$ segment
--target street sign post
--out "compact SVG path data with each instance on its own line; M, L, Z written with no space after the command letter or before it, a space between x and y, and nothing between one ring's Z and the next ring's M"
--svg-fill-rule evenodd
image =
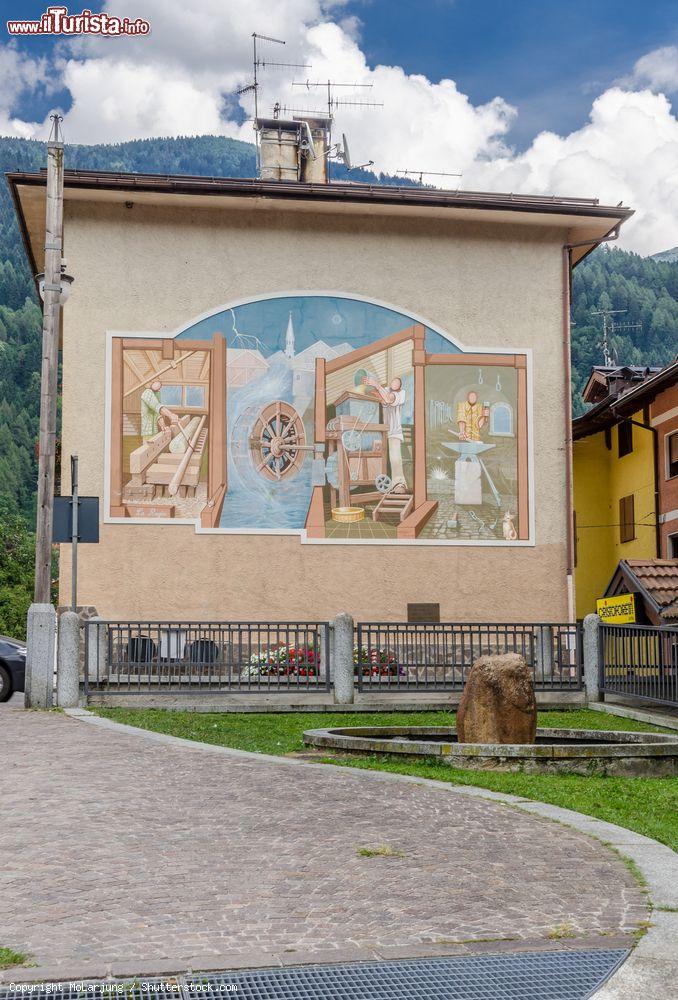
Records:
M77 610L77 556L79 543L99 543L99 497L80 497L78 491L78 456L71 456L71 476L72 496L54 498L53 536L54 543L72 543L72 593L71 604L73 612Z

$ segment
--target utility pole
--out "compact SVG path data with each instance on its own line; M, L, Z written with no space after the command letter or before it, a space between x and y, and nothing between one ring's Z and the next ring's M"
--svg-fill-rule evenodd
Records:
M53 124L47 147L46 209L40 417L34 599L28 614L25 696L26 707L46 708L51 706L54 672L55 610L51 603L51 575L57 415L58 365L61 300L64 157L64 150L60 128L61 116L54 113L51 117Z
M47 143L46 209L42 351L40 419L34 602L46 604L51 603L52 530L57 424L57 391L61 296L64 152L59 126L60 116L53 115L53 138Z

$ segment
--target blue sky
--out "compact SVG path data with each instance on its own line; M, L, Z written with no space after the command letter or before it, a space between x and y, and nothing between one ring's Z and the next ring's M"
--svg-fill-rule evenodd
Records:
M408 73L423 72L432 80L450 75L474 103L483 103L499 95L518 108L519 114L510 136L523 147L542 129L570 132L586 121L594 95L625 74L646 51L678 42L678 7L675 0L651 0L650 4L628 0L569 0L557 3L552 0L517 0L511 3L498 0L420 0L416 3L377 1L352 4L348 6L363 22L361 45L370 62L399 63Z
M384 103L382 109L340 108L335 111L335 136L347 132L354 162L374 161L374 170L392 174L404 168L462 174L436 183L464 189L597 198L604 204L626 203L637 211L623 231L621 245L649 254L678 244L678 210L674 179L678 172L678 122L674 107L678 91L678 20L675 1L570 0L566 3L484 0L207 0L97 0L90 8L149 20L152 32L143 38L0 38L0 135L46 138L48 112L56 105L64 111L65 140L77 143L112 143L155 136L216 134L252 142L252 96L236 94L251 78L251 34L255 31L286 39L286 48L273 46L267 57L311 64L311 71L260 73L259 110L269 113L276 102L320 109L323 94L292 89L293 77L350 81L373 87L352 96ZM0 0L3 19L40 17L46 5L36 0Z

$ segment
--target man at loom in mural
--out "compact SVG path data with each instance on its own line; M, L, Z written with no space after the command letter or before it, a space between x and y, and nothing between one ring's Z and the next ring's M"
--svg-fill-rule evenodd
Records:
M363 384L370 386L375 389L381 400L383 406L384 418L387 427L388 449L392 486L391 490L395 493L402 493L406 491L407 485L403 469L402 446L404 439L402 423L402 415L405 398L405 392L402 387L402 380L398 377L394 378L388 387L382 386L376 378L368 376L363 379Z
M144 390L141 396L141 434L143 442L147 442L161 430L165 429L168 424L178 424L179 417L166 406L161 403L160 394L163 383L159 380L154 380L151 385Z

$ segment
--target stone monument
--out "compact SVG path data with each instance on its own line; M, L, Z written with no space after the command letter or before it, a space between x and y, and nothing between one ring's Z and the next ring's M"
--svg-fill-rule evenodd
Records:
M509 654L484 656L476 660L469 671L457 714L457 734L459 743L498 744L527 744L536 742L537 709L530 669L521 655L513 653Z

